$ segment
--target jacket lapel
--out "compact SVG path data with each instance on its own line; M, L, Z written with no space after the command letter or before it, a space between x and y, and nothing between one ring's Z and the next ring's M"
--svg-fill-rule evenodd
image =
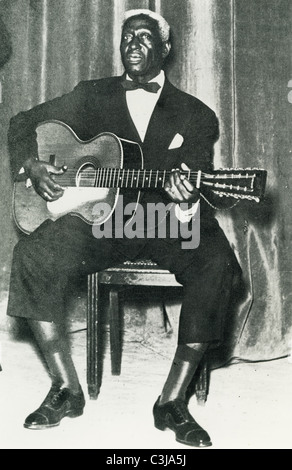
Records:
M143 147L148 156L147 163L154 165L153 168L159 168L164 161L165 154L173 138L181 127L181 118L179 110L179 104L176 98L176 90L166 78L164 86L159 99L150 120L144 142Z
M140 143L141 140L128 110L126 99L125 91L122 86L121 83L123 76L120 76L114 83L111 89L107 94L103 104L103 108L100 112L100 120L103 124L104 130L115 133L118 137L134 141Z

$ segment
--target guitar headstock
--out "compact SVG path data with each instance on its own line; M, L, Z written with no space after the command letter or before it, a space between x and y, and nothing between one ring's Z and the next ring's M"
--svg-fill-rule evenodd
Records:
M222 197L232 197L238 199L246 199L258 202L263 198L265 190L267 174L266 170L255 168L224 168L216 170L211 173L202 173L201 185L207 186L216 194Z

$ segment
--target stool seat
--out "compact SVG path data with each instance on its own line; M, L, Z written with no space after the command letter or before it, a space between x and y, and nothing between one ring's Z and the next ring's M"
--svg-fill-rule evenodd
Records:
M161 268L155 263L149 260L145 260L143 261L131 262L127 261L122 264L107 269L99 273L99 282L103 284L116 285L152 286L175 287L182 287L180 283L177 282L174 275L167 270Z

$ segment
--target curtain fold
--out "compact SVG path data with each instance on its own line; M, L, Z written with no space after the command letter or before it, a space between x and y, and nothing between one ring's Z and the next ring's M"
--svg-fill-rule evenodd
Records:
M122 72L119 48L121 21L124 11L131 8L150 8L165 16L173 28L173 49L167 70L170 79L176 86L196 96L214 109L220 120L220 138L215 147L215 167L260 167L268 170L267 195L262 203L242 202L230 211L216 213L217 217L227 236L243 269L245 287L228 323L227 340L222 350L218 351L217 360L223 362L233 357L254 360L270 359L285 355L289 352L292 325L291 304L291 212L289 208L289 183L291 176L291 104L288 100L287 84L291 78L291 0L285 0L184 0L22 0L5 0L0 3L0 12L11 36L13 52L10 60L1 71L2 94L4 98L1 117L1 141L2 163L1 184L7 188L6 197L1 203L0 211L10 229L3 234L2 254L5 272L9 272L10 256L14 239L9 202L12 187L6 182L9 177L6 133L10 117L41 102L69 91L81 80L116 75ZM7 275L3 285L7 289Z

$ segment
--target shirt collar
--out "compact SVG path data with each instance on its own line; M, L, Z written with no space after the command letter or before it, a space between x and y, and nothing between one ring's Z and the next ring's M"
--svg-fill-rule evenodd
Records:
M161 86L161 90L163 88L165 81L165 74L164 70L161 70L159 74L148 82L156 82ZM132 81L132 80L127 73L126 75L126 79Z

